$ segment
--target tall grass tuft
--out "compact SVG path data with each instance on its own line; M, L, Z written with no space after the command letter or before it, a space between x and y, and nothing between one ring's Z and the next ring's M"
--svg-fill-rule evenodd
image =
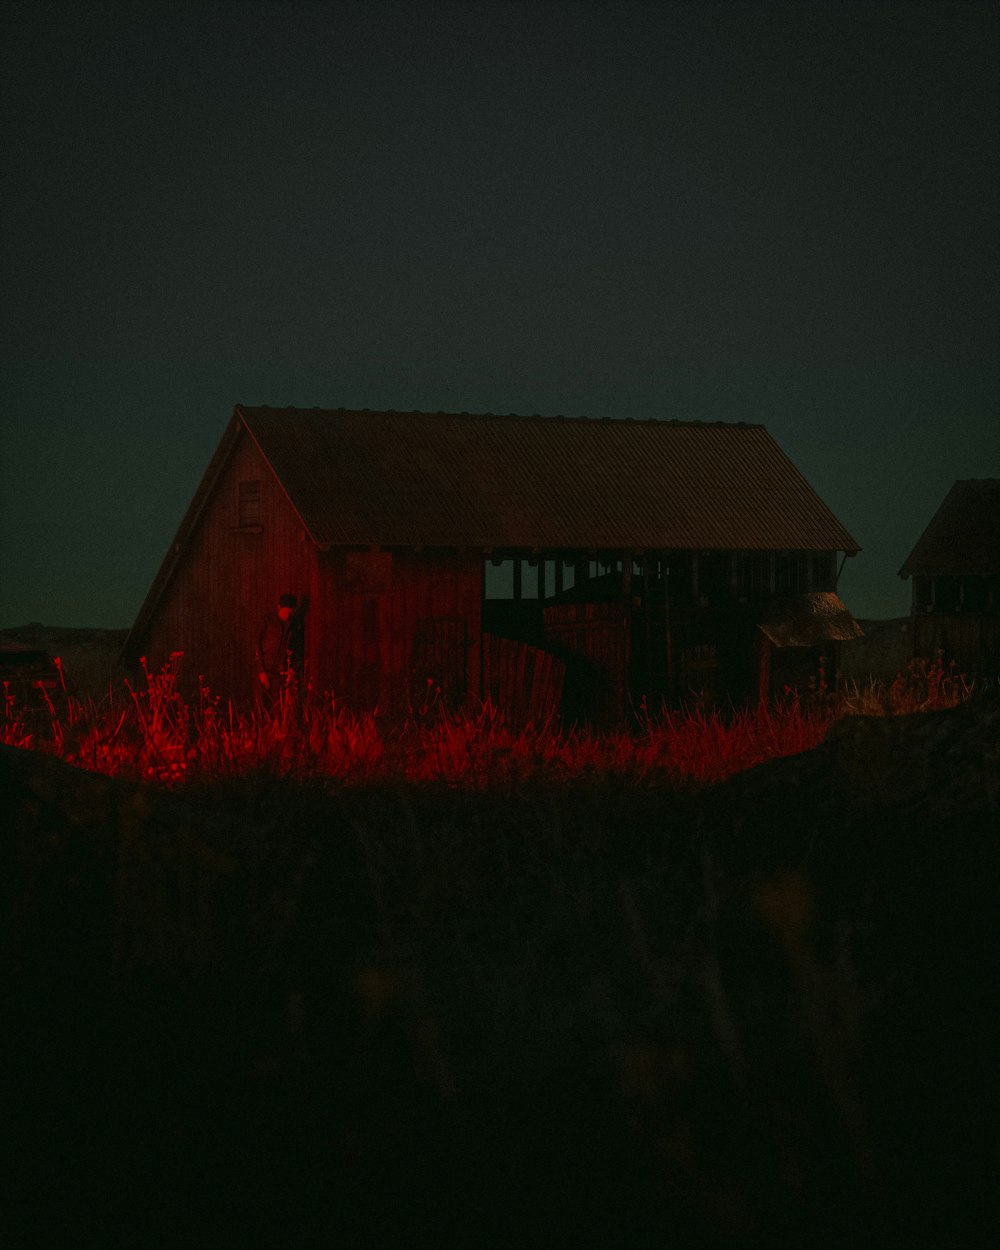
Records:
M934 659L915 659L889 683L870 679L867 683L849 682L839 696L838 705L840 713L846 715L889 716L952 708L964 702L974 693L974 685L958 672L953 660L945 667L942 653L939 649Z

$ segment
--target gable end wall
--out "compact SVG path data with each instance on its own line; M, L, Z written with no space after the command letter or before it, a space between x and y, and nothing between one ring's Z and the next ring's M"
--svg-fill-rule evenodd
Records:
M243 699L254 691L255 678L254 650L260 617L274 607L277 595L289 590L308 602L315 594L316 552L290 502L255 444L244 432L239 439L219 479L197 527L188 540L178 566L155 611L142 646L151 668L158 669L175 650L184 652L180 670L182 688L192 691L201 675L212 692ZM260 532L238 529L238 483L249 480L261 481Z

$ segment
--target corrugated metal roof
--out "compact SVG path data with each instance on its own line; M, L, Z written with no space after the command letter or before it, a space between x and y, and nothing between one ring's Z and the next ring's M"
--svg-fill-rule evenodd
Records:
M777 647L807 647L818 646L828 642L853 640L864 636L864 632L841 599L834 592L813 592L785 598L770 605L758 625L762 632Z
M956 481L936 512L900 570L899 576L1000 576L1000 479L972 479Z
M395 545L569 548L840 550L856 553L857 544L761 425L389 412L251 407L238 405L234 413L260 447L316 543L323 545Z

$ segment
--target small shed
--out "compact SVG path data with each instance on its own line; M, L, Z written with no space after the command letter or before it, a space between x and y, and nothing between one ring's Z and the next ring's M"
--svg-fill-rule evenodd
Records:
M827 590L776 599L763 609L759 623L759 695L780 695L785 687L798 688L822 676L830 688L834 686L838 665L836 659L839 644L851 642L864 636L861 627L836 594Z
M160 663L173 651L185 652L184 670L220 693L245 698L253 691L256 624L283 591L295 593L302 604L306 683L354 708L403 708L432 692L445 703L474 705L487 696L523 719L555 714L605 724L620 723L640 701L674 704L694 696L756 698L762 645L781 647L779 618L783 611L816 656L850 631L850 615L835 594L841 560L860 548L761 425L237 406L129 634L124 656Z
M899 571L900 578L912 578L911 616L914 658L934 659L940 650L946 664L954 660L957 669L969 679L992 680L1000 677L1000 479L956 480Z

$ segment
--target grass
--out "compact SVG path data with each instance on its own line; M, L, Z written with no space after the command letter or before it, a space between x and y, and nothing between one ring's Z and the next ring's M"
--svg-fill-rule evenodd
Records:
M109 685L105 698L66 696L41 716L30 716L6 696L0 742L47 752L91 771L172 785L265 773L304 779L322 776L350 786L395 782L439 782L481 790L539 781L564 781L583 776L646 783L710 784L759 763L808 750L820 743L835 720L844 715L896 715L953 706L969 697L972 688L940 663L917 661L890 683L851 685L836 695L827 689L821 670L819 682L801 695L788 690L783 700L750 708L721 709L695 705L681 712L663 709L655 716L643 706L630 729L603 733L555 723L514 727L488 702L475 711L446 712L430 704L392 721L375 711L358 713L339 706L334 696L300 698L289 684L273 707L239 708L202 687L195 702L186 701L177 686L182 654L176 652L158 673L145 668L141 684Z

